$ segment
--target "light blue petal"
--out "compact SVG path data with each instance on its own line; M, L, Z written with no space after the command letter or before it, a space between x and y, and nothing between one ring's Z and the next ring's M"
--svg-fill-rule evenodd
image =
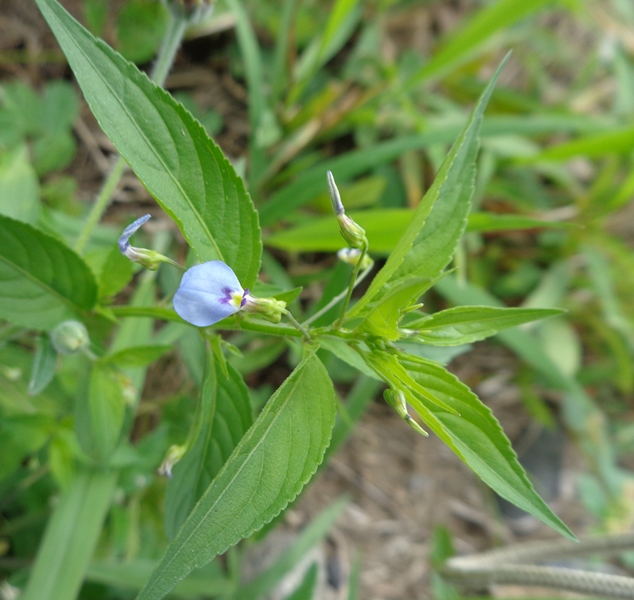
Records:
M221 261L210 261L191 268L184 274L179 288L174 297L174 308L181 318L195 326L202 327L211 325L241 310L231 302L227 302L227 298L236 293L242 295L244 291L232 269Z
M147 214L142 217L136 220L127 227L126 227L121 235L118 240L118 245L121 252L125 255L126 251L129 246L129 240L132 235L144 224L151 218L151 214Z

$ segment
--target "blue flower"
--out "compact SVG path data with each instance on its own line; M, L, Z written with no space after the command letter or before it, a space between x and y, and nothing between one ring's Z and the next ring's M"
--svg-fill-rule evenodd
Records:
M175 294L173 304L178 315L187 322L199 327L210 326L242 310L256 314L261 318L276 323L280 322L282 314L286 314L286 303L274 298L260 298L252 296L247 289L243 289L232 269L222 261L214 260L190 268L184 274L179 288Z
M176 311L184 320L196 326L201 327L212 325L225 318L237 312L243 308L250 298L249 291L242 288L233 270L222 261L214 260L193 267L186 271L182 279L180 286L175 295L173 303Z

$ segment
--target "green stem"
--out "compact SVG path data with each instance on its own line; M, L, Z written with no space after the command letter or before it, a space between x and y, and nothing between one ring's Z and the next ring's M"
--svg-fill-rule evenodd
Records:
M117 187L127 165L126 161L120 155L106 180L96 200L93 205L75 244L76 253L82 254L94 229L101 219ZM150 76L151 80L159 86L163 85L174 61L175 55L182 41L188 23L187 19L183 16L170 12L171 17L156 60Z
M101 219L103 213L107 207L112 195L116 189L127 164L120 155L107 178L95 202L92 207L75 245L75 251L82 255L93 230Z
M306 326L313 322L327 312L342 300L347 295L348 291L346 290L333 298L323 307L309 318L304 321L301 325ZM356 280L353 287L356 288L367 276L371 271L374 265L373 261L361 274Z
M354 289L355 288L362 262L367 252L367 244L364 244L361 249L361 253L359 259L354 268L350 281L342 306L341 312L339 317L335 324L336 329L337 328L341 327Z
M294 327L299 330L307 341L311 341L311 337L307 330L295 319L290 311L286 310L284 312L287 317Z
M170 11L171 18L169 20L166 32L161 45L158 56L150 74L150 79L159 86L163 86L175 59L176 53L181 44L183 38L188 24L188 20L185 16L176 14L172 11Z

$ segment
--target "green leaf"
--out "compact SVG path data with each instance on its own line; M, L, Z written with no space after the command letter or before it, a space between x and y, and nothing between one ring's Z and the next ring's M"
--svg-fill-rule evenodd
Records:
M501 496L544 522L565 537L575 540L574 535L539 496L534 489L501 427L491 412L468 387L439 365L418 358L415 362L401 361L413 379L432 394L455 409L460 416L448 413L431 404L423 403L415 393L406 394L407 400L431 429L488 485Z
M616 464L615 454L607 424L607 419L591 397L576 379L562 372L556 363L551 360L535 337L527 332L519 329L500 332L498 339L509 347L523 360L539 372L551 386L564 392L562 396L562 412L567 426L575 435L587 458L603 479L607 489L611 489L616 497L621 493L622 477L620 469ZM458 282L456 278L450 276L440 281L436 289L445 297L455 304L463 303L499 306L500 301L481 288L465 282Z
M75 140L70 132L66 131L46 135L37 139L33 145L33 164L35 169L40 176L44 175L53 171L60 170L69 165L75 155L77 148Z
M55 133L66 132L70 133L74 122L79 113L79 100L77 92L70 82L62 80L56 80L50 82L46 85L39 114L39 122L41 130L45 132Z
M0 409L0 446L2 450L2 461L0 461L0 482L20 467L26 457L40 449L49 440L51 433L55 427L55 422L51 416L38 414L13 415Z
M357 330L380 336L393 341L399 339L398 324L404 310L408 309L424 292L428 287L429 283L427 279L417 278L411 278L401 282L385 295L370 311L363 321L358 325Z
M38 222L40 211L39 185L37 176L29 160L26 147L21 145L16 148L0 154L0 214L34 225Z
M119 43L119 50L126 59L136 63L143 63L153 58L163 38L168 18L166 7L162 3L143 0L128 0L123 6L118 16L117 23L117 36Z
M411 277L424 277L432 279L438 275L451 259L460 237L464 231L475 183L475 164L479 143L478 137L484 111L491 95L497 78L507 59L505 58L483 92L464 129L445 159L432 185L418 207L410 224L399 242L361 300L348 312L349 316L358 315L367 304L388 291L388 286L394 286Z
M577 156L582 156L588 158L600 158L612 154L623 154L630 153L634 147L634 127L625 128L620 127L612 131L607 131L586 135L570 141L551 146L540 153L522 160L521 162L532 163L542 161L560 161L569 160Z
M63 320L74 318L93 308L96 300L97 288L93 274L79 256L56 239L47 235L32 227L9 218L0 216L0 317L19 325L33 329L50 329Z
M335 418L335 398L332 384L324 367L315 356L313 349L271 398L258 418L241 441L202 497L168 549L155 573L139 595L138 600L159 600L192 570L205 564L215 556L260 528L278 514L296 497L320 464L329 441Z
M123 368L135 368L148 366L157 360L167 352L171 350L171 346L163 345L152 345L150 346L137 346L129 347L107 356L101 360L101 364L109 364Z
M45 389L55 375L57 360L57 355L50 338L47 334L43 334L38 337L36 352L33 361L33 366L31 376L29 381L28 390L30 396L36 395Z
M80 396L77 400L75 426L77 438L83 450L90 456L100 463L105 464L112 455L120 439L125 413L125 399L127 394L125 378L122 374L106 362L96 362L93 366L90 378L87 396Z
M167 93L152 83L145 75L102 42L97 40L65 11L55 0L36 0L39 8L55 34L71 65L88 103L103 129L149 191L175 221L201 261L221 259L232 267L244 287L252 287L259 270L262 249L257 214L241 180L229 162L197 121Z
M337 53L350 38L362 14L359 5L359 0L337 0L328 12L328 20L323 31L323 36L314 38L312 43L304 50L298 61L294 70L295 86L291 89L287 102L288 106L297 103L308 85L313 80L318 69Z
M298 587L285 598L285 600L313 600L317 583L318 567L317 563L313 562L308 569Z
M518 21L552 2L552 0L532 0L531 2L519 3L515 0L500 0L488 5L480 10L457 31L453 30L448 37L446 42L420 70L409 77L406 83L407 88L418 85L422 82L442 76L460 64L477 56L481 46L497 32L509 28Z
M365 359L390 386L403 392L407 401L416 411L428 427L444 442L488 485L501 496L533 515L566 537L575 539L573 534L554 514L534 490L499 424L491 412L468 387L438 364L421 358L401 355L398 361L395 356L376 352L363 355ZM442 406L450 408L450 412Z
M101 532L103 523L115 489L117 478L117 471L102 471L79 468L78 473L56 503L53 514L47 526L43 541L38 550L34 566L27 586L21 596L21 600L74 600L78 595L82 582Z
M335 252L341 248L343 243L336 220L331 216L319 218L311 218L308 222L270 234L264 239L267 246L293 251L312 252ZM411 222L415 211L410 209L396 208L351 211L347 214L366 231L372 254L387 255L393 250ZM522 215L502 215L482 212L469 214L466 230L472 232L485 232L536 229L554 229L573 227L570 223L543 220Z
M218 361L208 361L206 374L201 393L200 408L195 420L201 425L198 434L192 442L192 446L185 456L175 467L166 493L164 519L165 529L169 540L174 537L195 505L227 460L253 422L252 410L248 390L240 374L229 364L225 364L226 374Z
M407 329L417 330L415 338L424 343L439 346L456 346L481 340L494 335L499 331L520 325L535 320L560 314L564 311L553 309L540 309L506 308L479 306L468 306L448 309L412 322L407 323Z

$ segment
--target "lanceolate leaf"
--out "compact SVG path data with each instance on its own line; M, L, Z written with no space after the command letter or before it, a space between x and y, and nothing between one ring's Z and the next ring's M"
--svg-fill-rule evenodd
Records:
M204 494L168 548L153 576L140 593L138 600L160 600L182 579L192 570L205 564L218 554L260 528L274 517L297 495L321 462L330 437L335 417L335 399L332 384L326 371L312 351L275 393Z
M22 326L34 329L50 329L63 320L75 318L83 312L92 309L96 301L97 287L93 274L80 257L58 240L28 225L0 215L0 317Z
M496 334L497 332L538 319L561 314L562 310L554 309L535 309L468 306L448 309L407 324L407 328L417 330L416 339L425 343L438 346L454 346L474 342Z
M486 483L501 496L539 519L566 537L576 539L570 531L533 489L511 445L491 411L477 397L471 390L441 366L418 358L415 362L402 362L412 378L431 393L459 412L459 416L447 412L430 403L423 404L416 394L406 392L407 400L431 429Z
M475 163L479 142L479 132L484 112L501 69L506 61L503 61L484 91L472 113L467 124L444 161L431 187L419 205L408 228L365 294L349 312L349 316L357 315L370 302L385 294L394 285L409 277L426 277L431 279L437 276L450 260L455 250L457 243L465 228L475 181Z
M174 475L168 486L165 503L165 528L168 538L172 539L186 519L195 504L218 473L250 426L253 422L252 410L248 390L239 373L228 363L226 364L227 374L223 373L221 365L216 361L209 361L201 395L200 413L195 416L201 423L200 431L191 448L180 462L174 467Z
M36 0L39 8L55 34L75 74L88 103L103 129L149 191L176 222L201 261L221 259L232 267L244 287L253 286L259 269L261 252L260 232L257 214L241 180L223 154L197 121L167 93L155 85L142 73L104 43L96 39L76 21L54 0Z

